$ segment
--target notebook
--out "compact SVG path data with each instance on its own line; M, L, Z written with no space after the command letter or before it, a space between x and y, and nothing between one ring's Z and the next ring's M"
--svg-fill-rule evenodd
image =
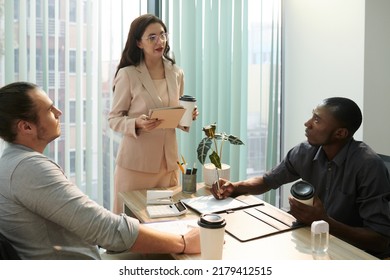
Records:
M178 106L176 107L167 107L150 109L149 114L149 118L152 119L156 119L163 120L162 123L156 128L176 128L178 125L186 109L185 110L182 106Z

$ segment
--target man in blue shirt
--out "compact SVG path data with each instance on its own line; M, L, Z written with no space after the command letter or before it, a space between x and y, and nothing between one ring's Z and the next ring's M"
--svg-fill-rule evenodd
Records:
M378 256L390 253L390 181L388 171L381 158L364 142L354 140L353 136L362 123L362 114L356 103L347 98L335 97L326 99L313 110L312 117L305 123L307 140L291 149L281 163L263 175L234 183L220 179L220 189L214 184L212 188L213 195L218 199L245 193L262 194L272 189L276 189L286 183L302 179L312 184L315 188L315 196L313 206L306 205L289 197L290 213L299 221L308 225L317 220L323 220L329 223L330 233L358 247Z

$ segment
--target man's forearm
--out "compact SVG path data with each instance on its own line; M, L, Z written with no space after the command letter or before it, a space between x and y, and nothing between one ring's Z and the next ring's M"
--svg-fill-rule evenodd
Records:
M258 176L258 177L249 178L249 179L233 183L233 184L235 188L234 194L236 195L245 194L262 194L270 190L270 188L266 186L265 187L264 181L262 176Z

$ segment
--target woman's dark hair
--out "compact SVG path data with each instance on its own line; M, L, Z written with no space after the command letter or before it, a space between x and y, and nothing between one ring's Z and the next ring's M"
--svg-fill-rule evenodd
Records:
M138 47L137 42L141 40L144 33L146 29L150 24L157 23L161 24L165 32L167 32L166 26L161 19L152 14L146 14L140 16L134 20L131 24L127 39L127 41L120 60L115 76L119 70L124 67L133 65L138 66L141 62L143 55L143 51ZM165 58L175 64L175 60L168 55L170 48L168 40L167 40L165 49L163 54L164 58Z
M36 108L35 104L33 100L28 93L33 90L39 87L33 83L25 82L15 82L0 88L0 137L6 141L11 143L15 141L16 137L16 125L18 121L23 120L28 121L34 123L38 123L38 117Z
M339 97L326 98L328 99L323 100L322 104L331 112L335 119L339 121L342 126L348 129L351 138L359 128L362 122L362 114L360 109L358 105L353 101L347 98Z

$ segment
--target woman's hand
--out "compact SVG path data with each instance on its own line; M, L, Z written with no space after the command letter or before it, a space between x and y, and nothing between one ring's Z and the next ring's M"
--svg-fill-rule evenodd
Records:
M148 116L144 114L135 119L135 126L137 129L141 129L144 131L150 131L154 129L159 125L161 124L162 120L154 119L150 119Z
M192 113L192 119L194 122L197 118L199 114L199 112L197 108L197 106L195 106ZM181 126L179 123L178 128L179 128L184 131L187 132L189 132L190 128L189 126Z
M197 106L195 106L193 110L192 116L192 120L195 121L197 118L199 114L199 112L197 108Z

